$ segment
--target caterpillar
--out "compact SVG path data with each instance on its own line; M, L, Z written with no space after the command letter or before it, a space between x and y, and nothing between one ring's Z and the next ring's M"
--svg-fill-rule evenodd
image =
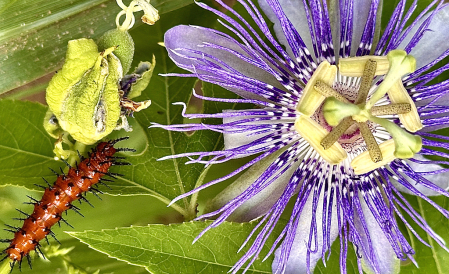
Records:
M72 202L78 200L83 200L90 204L83 195L85 192L90 191L96 195L96 192L103 193L92 185L99 183L105 185L104 181L110 181L112 180L101 178L106 175L115 178L123 175L109 172L109 168L114 165L129 165L129 163L123 162L117 162L118 159L123 159L123 157L114 157L114 153L122 151L135 151L134 149L124 148L115 148L114 145L118 142L129 138L128 136L114 140L100 143L88 153L89 157L87 158L80 156L80 162L76 167L72 167L66 162L70 169L66 174L59 174L55 182L52 186L46 181L48 187L41 186L45 191L40 201L28 196L33 201L29 203L34 205L34 209L33 214L29 215L19 210L18 211L26 216L22 227L17 227L8 226L10 231L14 233L14 238L10 240L2 240L2 242L9 242L9 246L2 251L7 255L1 261L8 258L12 261L10 264L12 271L16 262L19 262L19 270L25 256L31 269L31 263L30 252L34 250L38 255L45 256L40 249L40 241L49 235L56 239L54 234L51 230L52 226L61 221L69 225L62 217L62 213L70 209L78 213L79 208L73 205Z

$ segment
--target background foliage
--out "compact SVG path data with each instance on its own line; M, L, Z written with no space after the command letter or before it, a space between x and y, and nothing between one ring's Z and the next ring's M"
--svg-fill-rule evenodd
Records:
M198 204L200 209L208 200L225 187L226 183L180 201L169 208L165 207L173 198L209 180L220 176L240 165L243 160L211 167L207 174L201 165L184 165L185 160L156 161L169 154L220 149L223 145L219 134L207 131L190 134L170 132L159 129L147 129L151 122L164 124L183 123L180 106L172 106L172 102L189 102L192 88L199 85L194 79L164 77L157 75L172 72L181 72L169 59L164 48L157 43L163 41L164 32L175 25L186 24L218 27L215 16L195 6L190 0L151 0L160 13L162 19L153 26L137 26L131 32L136 44L136 53L133 65L156 56L155 73L149 87L139 99L152 99L152 106L141 113L137 113L132 123L134 129L124 146L136 148L137 152L125 155L132 166L112 170L126 175L110 184L111 189L106 189L101 202L94 197L90 200L96 208L80 205L85 218L69 212L69 221L76 229L65 226L54 229L62 246L53 241L44 251L50 261L35 259L33 270L24 267L22 273L98 273L180 273L226 273L244 252L236 252L255 224L227 223L210 231L192 246L192 241L208 222L188 222L196 216ZM71 0L49 1L10 0L0 2L0 121L0 224L19 225L10 219L18 216L15 207L30 213L31 206L22 205L28 194L38 198L42 192L34 185L43 183L41 177L53 182L55 176L47 167L57 170L64 167L63 163L53 160L53 139L49 138L41 125L46 111L42 94L53 74L62 65L68 40L86 37L95 39L115 25L115 16L119 10L115 2L110 0ZM410 236L410 241L417 252L416 257L420 269L405 261L401 273L449 273L449 255L418 229L419 233L433 246L432 250ZM449 222L431 206L415 197L409 196L409 201L444 239L449 242ZM320 261L315 273L336 273L339 268L339 245L336 241L326 268ZM191 106L203 112L216 112L235 107L230 104L197 102ZM219 87L204 83L202 90L207 96L230 97L234 95ZM264 262L257 260L248 273L271 273L271 258ZM382 23L384 27L398 1L384 1ZM348 260L348 273L357 273L356 261L353 255ZM448 200L437 196L434 201L449 210ZM431 0L420 0L417 13L428 4ZM0 238L10 238L8 232L0 231ZM13 99L37 100L41 103ZM267 243L272 244L276 232ZM411 235L404 226L404 234ZM447 79L447 75L442 75L440 79ZM121 131L114 136L125 135Z

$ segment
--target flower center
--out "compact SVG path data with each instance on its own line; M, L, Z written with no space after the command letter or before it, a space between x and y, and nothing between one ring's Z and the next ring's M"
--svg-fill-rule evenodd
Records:
M331 164L338 164L348 157L346 152L352 153L357 152L350 149L364 142L367 150L355 157L351 164L355 174L363 174L386 164L397 158L405 159L413 157L422 147L421 137L408 133L415 132L423 127L415 105L403 86L401 79L405 75L412 72L416 69L416 62L414 58L401 50L393 50L386 56L369 56L341 59L339 66L339 72L341 76L360 77L360 86L356 94L349 88L349 94L342 89L332 87L336 74L336 67L326 62L321 63L303 90L303 95L298 104L297 109L301 114L295 123L295 128L302 137L327 161ZM384 128L392 138L379 144L373 134L376 124ZM385 115L397 115L405 130L387 119L378 117ZM377 87L373 85L374 77L383 75L383 82ZM386 105L378 103L387 93L390 103Z

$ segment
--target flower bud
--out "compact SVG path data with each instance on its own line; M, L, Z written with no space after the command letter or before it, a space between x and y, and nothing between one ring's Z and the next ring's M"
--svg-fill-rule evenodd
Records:
M60 72L52 78L47 89L46 98L50 110L56 118L60 127L78 141L85 144L92 144L106 136L116 127L121 111L119 93L119 82L123 75L122 67L118 58L111 53L116 49L111 48L99 53L95 41L88 39L69 40L65 64ZM55 129L51 127L52 134Z
M102 35L98 41L98 46L99 50L104 50L112 47L116 47L118 48L114 51L114 55L118 57L121 63L123 69L123 73L126 74L130 69L134 54L134 42L131 36L127 31L116 28L108 31Z

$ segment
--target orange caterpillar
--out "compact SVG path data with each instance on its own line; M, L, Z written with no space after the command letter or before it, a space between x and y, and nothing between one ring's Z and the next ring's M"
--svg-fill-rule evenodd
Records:
M81 162L75 167L70 167L68 173L59 175L53 186L48 185L45 191L41 200L39 201L30 197L33 200L34 208L33 214L29 215L19 211L27 216L22 227L18 228L10 227L16 230L8 230L14 233L14 239L1 241L11 243L3 252L7 254L1 261L9 257L12 260L11 265L11 272L16 262L19 262L20 269L23 258L26 257L31 269L31 262L29 253L34 250L39 254L43 255L39 248L39 242L49 235L55 237L51 231L51 227L55 224L61 221L66 222L62 217L62 213L69 209L73 209L77 212L78 208L72 205L72 202L79 199L87 201L82 195L87 191L95 191L100 192L92 186L98 183L104 184L101 179L103 176L108 175L112 177L120 174L109 173L108 170L113 165L126 165L129 163L115 162L120 157L112 157L117 151L134 151L133 149L123 148L114 148L114 144L129 137L126 137L115 140L101 143L89 153L89 158L81 158Z

